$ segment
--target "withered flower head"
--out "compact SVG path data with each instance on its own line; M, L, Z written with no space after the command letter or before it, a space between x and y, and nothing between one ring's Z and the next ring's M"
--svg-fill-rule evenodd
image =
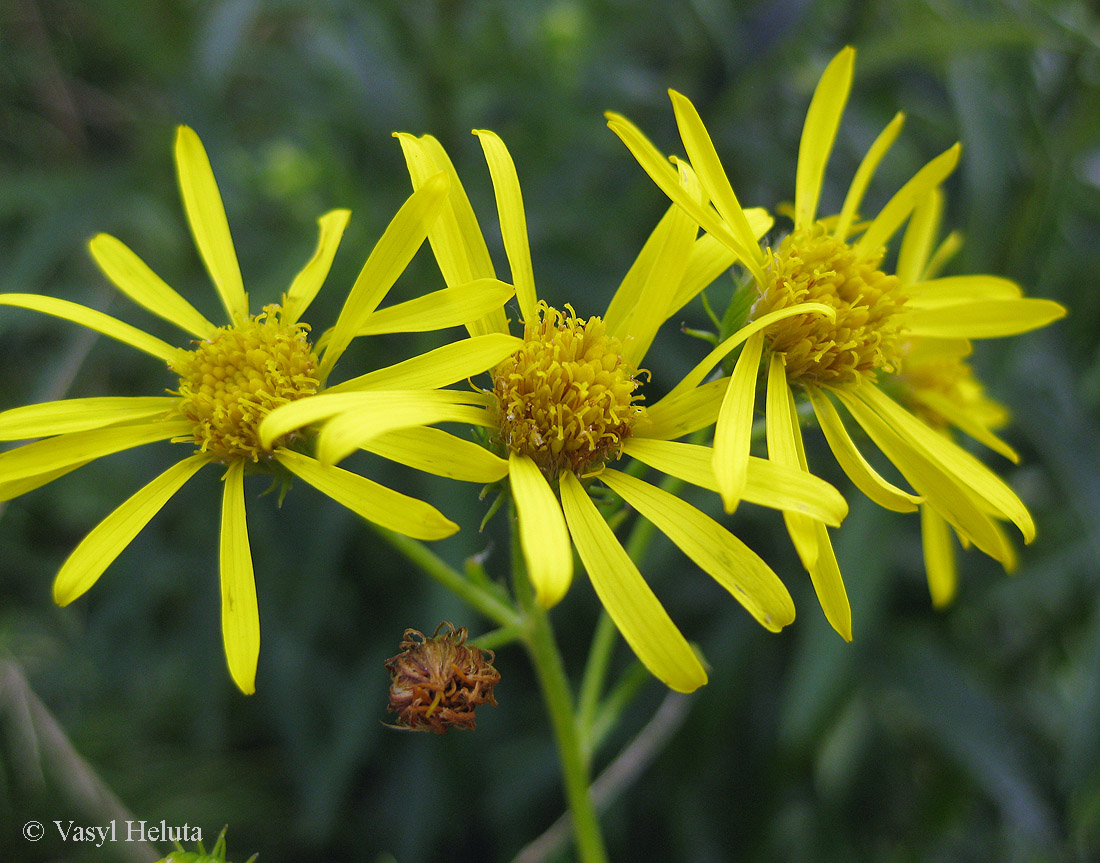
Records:
M446 733L452 726L475 729L475 709L482 704L497 705L492 689L501 676L492 665L494 657L493 651L465 645L468 634L466 627L456 629L451 623L442 622L430 639L416 629L406 629L401 644L402 652L386 661L385 666L391 673L388 711L397 714L396 726L413 730L430 730L440 734Z

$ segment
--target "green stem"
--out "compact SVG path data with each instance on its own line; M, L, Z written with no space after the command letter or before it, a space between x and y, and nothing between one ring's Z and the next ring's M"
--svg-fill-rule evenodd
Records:
M596 751L616 725L630 703L646 683L652 680L652 675L641 663L636 661L623 674L615 686L601 704L601 709L588 728L589 747L592 752Z
M515 529L512 531L512 567L515 592L527 623L525 642L541 687L558 748L566 797L572 818L576 846L581 863L607 863L608 859L589 786L588 765L574 719L574 708L568 680L547 612L536 603Z
M424 572L446 588L450 590L474 608L503 627L512 627L520 622L515 610L488 590L466 578L428 548L421 542L372 523L372 528L395 549Z
M581 737L587 759L590 759L595 750L593 743L592 729L595 722L605 679L612 651L616 641L617 629L607 612L601 608L601 612L589 651L579 693L576 723Z
M483 649L489 649L496 650L523 637L526 630L521 622L512 625L499 627L472 639L471 643Z

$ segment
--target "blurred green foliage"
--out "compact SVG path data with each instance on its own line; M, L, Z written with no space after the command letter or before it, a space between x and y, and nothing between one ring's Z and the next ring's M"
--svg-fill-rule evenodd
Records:
M855 641L847 646L830 631L774 513L743 507L729 525L788 580L800 615L781 636L768 635L673 549L656 542L642 572L714 668L682 729L604 819L616 860L1100 860L1100 350L1100 49L1100 22L1091 3L1014 0L655 2L254 0L4 0L0 12L0 290L41 292L103 308L173 340L179 336L120 301L86 256L85 241L98 230L116 234L209 316L220 310L184 225L171 162L172 128L190 123L208 146L254 306L277 297L314 248L316 217L334 206L353 209L352 223L311 319L327 327L372 244L411 189L392 130L436 134L452 154L485 227L493 225L492 191L472 127L495 129L511 148L524 188L536 274L543 297L598 314L667 203L603 124L603 110L624 112L667 150L676 139L666 87L690 94L707 123L743 202L771 207L791 197L798 138L813 82L840 45L858 47L856 81L827 178L824 206L836 206L866 145L898 109L908 125L871 191L877 205L927 159L961 138L964 164L951 182L947 224L968 236L952 271L1000 273L1071 307L1071 317L1046 331L979 347L975 358L992 394L1012 407L1021 466L998 465L1034 511L1040 534L1012 578L976 552L963 555L960 598L945 614L932 611L923 578L917 520L879 511L857 498L836 542L854 607ZM486 625L392 554L360 521L303 487L278 507L249 484L249 516L264 631L256 696L239 696L225 671L218 623L216 471L192 480L85 598L64 610L51 604L50 579L84 533L174 456L166 444L103 460L6 505L0 521L0 663L0 860L45 861L142 860L124 842L90 849L59 841L51 820L104 823L103 799L74 786L73 763L34 719L36 698L119 800L141 819L202 825L208 845L226 822L235 854L267 861L509 860L563 810L553 746L527 660L515 646L498 651L500 708L481 711L475 734L405 735L385 729L386 660L408 625L430 631L444 618L481 633ZM173 383L153 361L55 320L8 308L0 316L0 409L73 395L154 394ZM362 460L371 477L430 499L464 528L434 548L454 564L486 550L489 573L503 577L507 561L500 521L480 536L477 490ZM583 577L553 615L570 669L581 668L599 608ZM666 331L648 360L659 394L698 358L699 343ZM358 347L346 372L407 356L454 334L380 340ZM595 762L599 770L652 713L664 694L651 680ZM443 285L426 247L392 294L402 300ZM47 823L46 839L29 844L19 832L31 818ZM690 308L686 323L704 326L701 308ZM810 464L828 468L816 439Z

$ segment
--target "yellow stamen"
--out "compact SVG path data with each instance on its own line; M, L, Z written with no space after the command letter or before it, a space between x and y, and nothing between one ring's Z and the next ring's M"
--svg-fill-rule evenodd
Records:
M622 356L622 342L606 335L606 327L601 318L579 319L568 304L564 314L540 301L538 320L525 322L524 346L495 369L493 375L500 440L508 449L531 457L552 483L564 469L582 477L618 456L623 441L645 409L637 404L638 370Z
M179 375L180 413L194 423L194 441L202 452L210 452L223 461L246 459L257 462L271 453L261 445L258 428L265 416L277 407L318 391L320 384L317 374L318 359L307 337L308 325L281 323L281 306L271 305L242 325L219 328L211 338L199 342L193 350L180 350L178 358L170 363L171 370ZM286 442L275 441L272 449Z
M772 325L765 331L771 352L786 354L787 379L793 384L826 384L836 387L853 386L865 377L874 379L876 371L893 372L899 368L899 314L905 302L897 277L880 271L882 252L873 257L858 257L851 246L839 238L828 234L819 222L811 228L795 231L784 239L777 250L768 250L766 266L767 280L751 314L755 317L800 303L817 302L836 308L836 321L817 315L796 315Z

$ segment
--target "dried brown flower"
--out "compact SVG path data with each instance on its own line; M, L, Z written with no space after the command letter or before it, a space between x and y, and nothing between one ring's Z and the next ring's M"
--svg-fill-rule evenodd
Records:
M468 630L464 627L456 629L450 622L442 622L430 639L416 629L406 629L400 646L403 652L385 661L385 666L391 673L388 711L397 714L396 726L413 730L430 730L440 734L446 733L452 726L475 729L475 708L482 704L496 706L493 690L501 675L492 665L494 652L466 645Z

